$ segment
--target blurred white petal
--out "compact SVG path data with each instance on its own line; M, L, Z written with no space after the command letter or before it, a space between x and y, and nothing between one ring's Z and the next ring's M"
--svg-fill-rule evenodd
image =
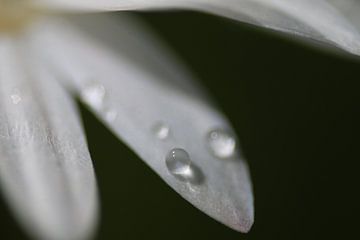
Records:
M47 19L34 28L29 37L32 51L45 62L51 65L52 69L60 75L67 86L81 96L97 115L105 123L154 170L172 187L186 199L212 217L237 230L245 232L249 230L253 222L254 215L252 190L247 166L239 153L231 159L223 159L214 156L209 148L209 132L214 129L223 129L231 131L229 124L222 114L217 111L193 82L191 76L171 56L154 37L149 34L139 24L124 16L114 19L110 16L100 15L91 15L81 17L55 20ZM190 156L192 163L191 179L184 181L181 177L172 175L166 164L166 156L175 148L185 149ZM45 51L41 51L44 46L48 46ZM119 173L125 170L119 168Z
M0 178L0 184L5 196L20 222L25 226L30 233L40 239L55 240L87 239L94 231L97 214L97 190L93 169L86 142L74 103L64 89L55 81L53 76L36 64L33 58L29 57L21 39L12 38L2 35L0 39Z
M356 55L360 55L360 18L358 13L360 12L360 2L355 0L246 0L100 0L33 0L35 3L49 7L64 9L81 10L87 11L106 10L110 11L119 10L131 10L164 9L168 8L179 9L190 9L210 12L246 22L281 31L303 36L332 44L337 46Z

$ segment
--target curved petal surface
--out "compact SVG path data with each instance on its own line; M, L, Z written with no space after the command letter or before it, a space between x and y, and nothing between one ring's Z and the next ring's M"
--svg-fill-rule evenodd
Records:
M72 240L87 239L94 231L97 215L97 191L94 173L86 142L74 103L62 87L54 80L54 76L38 65L28 54L21 39L13 37L1 36L0 43L0 185L11 207L20 221L32 235L39 239L54 240Z
M240 154L233 154L230 159L224 159L214 156L209 148L209 132L214 129L232 130L228 122L210 103L206 96L193 81L192 76L163 48L159 42L135 22L124 16L114 19L110 16L102 15L90 15L66 20L62 19L44 21L34 28L30 37L31 48L60 75L63 82L83 99L102 121L107 125L178 193L197 207L221 222L239 231L246 232L251 228L254 216L252 190L247 165ZM178 168L184 162L180 161L172 165L167 160L171 151L180 148L188 152L191 163L191 176L179 176L172 167ZM44 46L49 46L46 51L37 51Z
M332 0L172 0L104 0L100 1L96 0L32 0L37 4L44 6L66 10L97 11L134 10L165 9L169 8L178 9L190 9L215 13L238 20L289 33L303 36L324 42L330 43L356 55L360 55L360 21L358 13L360 9L360 2L353 0L344 0L340 1Z

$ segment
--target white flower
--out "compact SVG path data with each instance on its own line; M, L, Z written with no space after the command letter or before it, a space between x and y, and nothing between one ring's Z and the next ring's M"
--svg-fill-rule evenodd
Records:
M176 8L202 10L329 43L355 54L360 54L360 6L353 0L336 1L332 0L16 0L0 0L0 184L10 205L25 228L35 237L41 239L85 239L91 237L95 229L98 215L98 197L94 173L81 123L72 96L78 95L108 127L131 148L178 193L208 215L237 230L247 232L253 223L254 215L252 191L248 170L228 121L211 104L203 90L193 81L193 77L152 34L133 17L90 13L96 11Z

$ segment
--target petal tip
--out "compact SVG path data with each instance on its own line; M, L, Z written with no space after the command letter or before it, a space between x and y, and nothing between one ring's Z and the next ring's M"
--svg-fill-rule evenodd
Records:
M248 217L241 217L243 218L239 218L237 222L232 226L233 229L242 233L248 233L251 229L253 225L254 222L254 218Z

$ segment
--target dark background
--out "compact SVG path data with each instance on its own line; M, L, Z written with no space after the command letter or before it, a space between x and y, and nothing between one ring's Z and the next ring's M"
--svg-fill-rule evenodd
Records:
M250 239L357 239L359 224L359 172L360 168L359 139L359 119L360 62L350 58L341 57L305 46L264 30L222 18L191 12L168 12L164 13L144 13L138 14L152 25L155 29L175 50L208 89L234 126L250 165L255 195L256 221L249 234L240 234L216 222L197 210L181 198L83 107L82 110L90 148L99 181L102 203L102 216L98 239ZM0 199L0 240L26 239L6 207L4 201Z

